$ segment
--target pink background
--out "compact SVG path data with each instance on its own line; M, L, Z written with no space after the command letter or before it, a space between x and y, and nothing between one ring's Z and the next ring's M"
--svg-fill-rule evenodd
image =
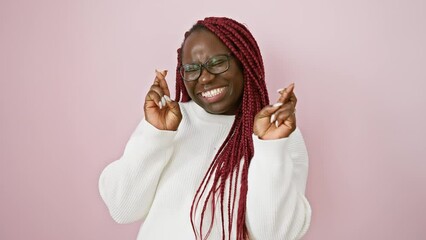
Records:
M225 0L207 1L167 1L66 0L0 0L0 239L28 239L135 239L140 223L120 225L113 222L98 194L97 183L100 172L106 165L120 156L130 135L142 117L142 105L145 94L154 76L154 68L174 70L176 59L176 48L180 45L184 33L197 19L210 15L229 16L247 24L257 39L263 53L272 101L276 99L275 90L295 81L298 98L298 123L304 134L310 154L310 171L307 194L313 209L312 225L305 240L426 239L426 174L425 117L426 93L426 2L422 0L369 0L275 1L271 0L234 2ZM169 75L169 84L174 86L174 72Z

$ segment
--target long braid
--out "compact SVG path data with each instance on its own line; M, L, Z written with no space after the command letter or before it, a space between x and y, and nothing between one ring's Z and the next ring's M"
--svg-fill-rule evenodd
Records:
M215 17L210 17L199 21L185 34L185 40L193 32L200 29L208 30L215 34L231 51L238 60L243 70L244 84L242 103L236 114L235 120L227 137L216 154L199 187L194 197L190 213L193 230L197 238L206 239L212 230L214 215L216 208L216 199L219 199L222 224L222 239L225 239L224 217L228 217L228 236L230 237L234 225L233 220L236 199L239 197L237 208L237 219L236 230L237 240L244 240L249 238L245 221L246 205L248 186L248 170L254 151L252 138L254 117L263 107L269 104L269 100L265 82L263 60L257 43L248 29L243 25L229 18ZM186 102L191 100L187 92L182 78L179 72L182 62L182 44L177 52L176 85L176 101ZM203 234L202 229L204 214L210 203L212 207L212 219L207 234ZM194 222L195 213L201 199L207 193L206 199L202 207L200 228L196 229ZM227 201L228 205L227 214L224 214L224 198L227 180L229 181L228 197ZM237 188L240 180L239 196L237 196ZM209 183L212 183L211 188L207 189Z

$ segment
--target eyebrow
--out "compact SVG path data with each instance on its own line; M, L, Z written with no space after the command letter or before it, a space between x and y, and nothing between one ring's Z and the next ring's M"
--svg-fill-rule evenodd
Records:
M195 64L203 64L210 60L212 58L217 56L226 55L231 55L232 53L230 52L228 53L221 53L210 56L204 61L194 61L190 63L183 63L183 62L182 60L182 65Z

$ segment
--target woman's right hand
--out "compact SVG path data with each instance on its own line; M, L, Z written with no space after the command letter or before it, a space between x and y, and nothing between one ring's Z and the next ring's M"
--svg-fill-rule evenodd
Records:
M149 123L155 127L160 130L165 130L176 131L182 119L182 116L179 105L176 101L171 100L170 93L165 77L167 73L167 70L160 72L156 70L156 76L154 82L146 96L144 106L145 118Z

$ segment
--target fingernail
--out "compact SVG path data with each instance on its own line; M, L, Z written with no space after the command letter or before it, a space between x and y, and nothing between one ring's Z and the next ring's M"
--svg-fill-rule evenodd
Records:
M160 100L158 104L160 109L162 109L162 102Z
M172 102L172 98L171 100L170 97L166 95L164 95L164 98L167 100L165 101Z
M161 98L162 106L166 106L166 98L165 100L164 96Z
M278 121L275 121L275 125L278 129L279 124L278 126Z
M283 105L283 103L279 102L274 104L273 103L272 107L278 107Z
M270 119L270 123L273 123L276 119L276 118L275 114L272 114Z
M284 89L285 91L285 88L281 88L277 90L277 93L281 93Z
M156 77L159 78L164 78L165 76L165 74L164 74L158 70L156 69L155 68Z

